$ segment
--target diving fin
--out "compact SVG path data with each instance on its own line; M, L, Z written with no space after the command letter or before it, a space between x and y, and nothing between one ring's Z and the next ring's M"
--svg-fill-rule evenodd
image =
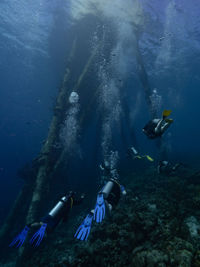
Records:
M102 193L99 193L97 196L96 207L95 205L94 215L94 219L97 223L101 223L105 216L105 202L104 197Z
M93 217L93 212L91 211L86 217L83 222L79 227L76 232L74 236L76 238L83 241L87 241L87 239L90 233Z
M47 225L46 223L43 223L41 227L39 229L32 237L30 241L30 244L34 245L34 247L38 247L43 239L44 236L46 231Z
M141 159L145 158L150 161L152 162L155 160L148 155L142 155L144 156L137 155L139 156L135 156L134 158Z
M12 247L16 245L17 248L21 247L23 244L25 240L29 230L31 229L27 226L25 226L25 228L20 232L21 233L17 235L10 244L9 247Z
M148 155L146 155L146 157L149 161L153 162L155 160L152 158Z
M142 156L138 155L133 158L142 159Z
M164 119L170 115L172 111L173 110L164 110L162 114L163 118Z

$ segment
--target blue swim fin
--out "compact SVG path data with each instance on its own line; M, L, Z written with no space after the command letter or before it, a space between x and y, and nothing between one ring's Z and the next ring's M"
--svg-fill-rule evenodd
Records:
M76 238L83 241L86 241L90 233L93 217L93 213L91 211L86 217L83 222L79 227L76 232L74 236Z
M97 223L101 223L105 216L105 201L102 193L99 193L97 196L96 207L95 205L94 215L94 219Z
M21 233L17 235L10 244L9 247L12 247L16 245L17 248L21 247L23 244L25 240L29 230L31 229L27 226L25 226L25 228L20 232Z
M32 237L30 241L30 244L34 245L34 247L38 247L40 244L45 234L46 228L47 228L47 224L45 223L43 223L43 224L39 229Z

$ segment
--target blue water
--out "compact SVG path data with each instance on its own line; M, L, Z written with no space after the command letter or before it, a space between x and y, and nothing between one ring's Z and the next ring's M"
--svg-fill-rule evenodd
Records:
M200 132L199 121L200 77L199 73L200 65L200 21L199 16L200 4L199 0L185 1L181 0L167 1L141 1L142 12L137 16L131 12L136 10L136 6L130 13L129 6L137 1L117 1L116 7L111 1L99 3L98 1L70 1L58 0L46 1L36 0L30 3L24 0L7 1L2 0L0 4L0 97L1 101L0 112L0 223L3 221L23 184L22 180L17 177L17 170L37 156L46 137L53 112L55 100L64 72L71 43L70 34L71 27L78 22L80 18L86 17L91 13L96 16L98 11L118 29L115 53L119 55L117 63L111 63L115 70L115 77L119 72L124 84L118 89L124 92L130 111L131 128L134 128L137 142L141 151L148 151L156 156L155 145L144 136L141 131L144 125L150 119L142 88L136 72L137 68L134 58L131 45L133 40L129 33L132 19L139 24L139 45L151 87L157 89L159 94L162 98L162 105L160 111L165 108L173 110L172 115L174 123L166 137L170 147L169 153L171 158L185 161L191 164L199 165L199 158L200 144L199 140ZM87 157L88 161L85 171L89 171L90 167L89 161L93 158L92 148L95 143L95 125L94 120L84 136L84 139L82 157ZM98 45L94 38L91 42L91 47ZM99 73L100 79L106 80L104 73ZM118 136L113 136L115 143L120 141ZM115 90L117 102L122 94L117 95ZM89 146L87 137L92 141ZM112 89L112 84L108 82L108 86ZM129 136L129 143L131 143L131 136Z
M42 1L35 1L31 4L26 1L1 1L0 6L0 26L1 30L0 39L0 76L1 84L0 97L1 101L0 110L0 144L1 148L0 157L0 204L1 202L0 213L1 220L8 211L23 183L16 174L18 169L22 167L26 162L30 162L39 153L43 141L47 135L57 92L60 85L64 70L67 53L67 47L68 37L66 33L67 23L63 14L63 1L51 1L51 3Z

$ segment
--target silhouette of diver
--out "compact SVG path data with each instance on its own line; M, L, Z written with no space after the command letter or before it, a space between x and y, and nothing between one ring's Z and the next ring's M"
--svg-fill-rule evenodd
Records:
M157 138L162 136L163 134L169 127L173 121L173 119L166 118L171 114L171 110L164 110L162 115L163 115L161 119L156 119L156 118L150 121L144 126L143 130L144 134L146 134L148 138L153 139Z

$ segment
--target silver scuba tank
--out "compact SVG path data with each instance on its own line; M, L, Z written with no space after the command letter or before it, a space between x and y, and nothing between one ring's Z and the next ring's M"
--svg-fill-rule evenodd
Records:
M104 199L106 199L112 190L112 189L114 185L114 181L109 180L103 188L101 192L104 196Z
M54 207L49 213L49 215L53 217L54 218L58 215L65 205L68 199L69 198L65 196L61 198L61 199Z

